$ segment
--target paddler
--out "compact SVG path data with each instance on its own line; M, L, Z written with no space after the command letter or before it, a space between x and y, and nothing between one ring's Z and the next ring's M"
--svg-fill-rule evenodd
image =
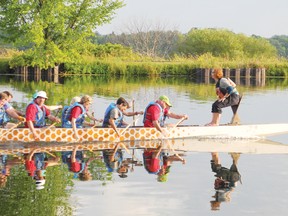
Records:
M8 129L11 128L17 124L11 123L9 122L10 120L9 116L10 117L11 117L18 120L18 121L23 122L25 121L25 118L21 116L19 116L8 102L9 97L8 96L8 95L2 92L1 94L0 92L0 123L1 127Z
M185 114L177 114L170 112L170 107L172 107L172 105L169 99L166 95L162 95L155 101L149 103L146 108L144 113L143 124L144 122L144 127L154 127L159 131L164 134L166 133L163 129L165 126L165 119L168 117L176 119L181 119L185 120L189 117Z
M61 120L55 116L51 115L50 110L46 107L44 103L48 99L47 95L45 91L40 91L33 95L33 101L27 106L26 111L26 120L25 127L29 128L33 134L35 140L40 138L35 129L36 128L42 128L46 126L46 117L53 122L59 123Z
M92 104L92 99L89 95L85 95L81 98L80 102L76 102L69 107L68 109L64 109L62 113L62 127L67 128L73 128L75 140L79 140L79 137L77 132L77 128L83 128L83 126L94 126L94 124L85 121L85 116L89 109L91 104Z

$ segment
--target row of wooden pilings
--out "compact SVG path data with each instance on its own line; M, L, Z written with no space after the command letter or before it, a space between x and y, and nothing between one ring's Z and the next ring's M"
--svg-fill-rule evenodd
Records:
M265 68L246 68L244 69L223 69L224 77L229 77L238 85L251 86L265 86L266 72ZM46 70L42 70L38 67L33 67L24 66L16 68L15 72L19 75L21 81L32 81L28 79L29 75L35 81L46 80L44 81L59 83L59 66L55 66L54 68L49 68ZM208 68L204 69L196 69L195 80L196 83L204 83L209 84L215 82L211 78L211 74L213 69Z
M43 68L42 70L38 67L37 66L33 67L24 66L20 66L15 69L15 73L18 75L20 75L19 77L21 81L25 82L28 81L32 81L28 79L32 76L32 80L38 82L42 80L44 80L50 82L59 83L59 66L55 66L54 68L49 68L45 70Z
M265 68L247 68L243 69L223 69L223 71L224 77L228 77L232 79L237 85L251 86L265 86L266 75L266 71ZM211 74L213 70L214 69L205 68L207 69L197 69L196 72L196 78L197 82L209 84L212 82L214 83L214 82L211 78Z

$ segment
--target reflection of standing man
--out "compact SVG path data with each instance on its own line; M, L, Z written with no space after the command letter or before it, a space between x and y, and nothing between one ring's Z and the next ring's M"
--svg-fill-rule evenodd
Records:
M237 185L238 180L241 184L241 176L238 170L237 166L240 155L239 153L231 153L231 156L233 160L233 162L230 168L230 169L221 166L219 155L218 153L211 153L212 157L211 164L212 173L213 172L217 173L215 175L216 178L214 183L214 187L216 191L215 195L212 197L216 199L212 201L211 202L211 210L219 210L221 202L229 202L231 199L230 194L231 196L231 193Z

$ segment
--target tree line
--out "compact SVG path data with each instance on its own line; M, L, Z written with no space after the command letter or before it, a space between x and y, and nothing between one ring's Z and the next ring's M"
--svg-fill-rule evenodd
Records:
M95 31L97 27L110 22L117 9L123 7L124 3L120 0L108 0L104 1L90 0L83 1L79 0L55 0L45 1L23 0L21 1L0 1L0 41L1 53L12 57L9 61L10 67L25 66L36 66L42 69L54 68L62 64L69 66L94 64L92 70L104 71L112 67L110 63L98 64L101 59L114 58L132 62L147 61L153 62L158 61L176 61L188 59L197 59L202 63L208 57L210 61L222 60L235 61L241 59L253 59L247 64L252 65L260 59L274 59L282 58L281 65L288 55L288 36L275 36L268 39L253 35L249 37L243 34L236 34L230 30L209 28L203 29L192 28L188 33L184 34L178 31L166 30L160 25L153 29L143 23L136 26L131 26L128 32L116 35L116 34L101 35ZM17 50L7 52L7 48ZM204 64L193 63L202 67ZM81 69L88 66L81 66Z
M237 34L231 31L224 29L201 29L193 28L186 34L175 31L152 30L147 32L137 32L137 28L135 28L135 32L131 33L113 34L103 35L96 33L93 42L100 45L109 43L114 44L119 44L125 47L130 47L135 52L144 55L152 57L170 58L176 55L179 55L187 57L192 56L200 56L206 53L210 53L216 57L232 58L241 57L248 57L248 58L260 56L269 58L272 57L288 57L288 36L283 35L270 38L264 38L259 36L253 35L249 37L243 34Z

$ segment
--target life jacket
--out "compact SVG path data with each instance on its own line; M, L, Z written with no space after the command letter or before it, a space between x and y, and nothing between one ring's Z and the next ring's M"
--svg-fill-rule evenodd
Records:
M83 105L77 102L76 102L70 106L64 106L61 117L62 123L62 127L65 128L72 128L72 125L70 120L71 114L72 109L77 106L79 106L81 108L82 112L77 118L76 121L76 127L78 128L82 128L83 124L83 123L85 119L86 110Z
M224 96L227 93L231 95L232 94L239 94L236 88L236 85L232 86L230 81L228 78L227 81L229 84L229 86L225 88L221 87L220 82L220 80L223 78L221 78L217 81L216 86L217 89L218 87L220 91Z
M111 103L106 110L104 116L104 120L102 125L103 127L107 127L107 125L109 125L110 114L112 110L116 108L119 112L119 116L114 122L117 127L121 127L123 119L123 113L120 111L115 103Z
M162 107L161 108L160 104L157 103L153 101L154 102L150 102L145 109L143 117L143 122L144 124L146 120L150 121L150 120L146 118L147 114L147 111L149 107L153 105L158 106L161 112L161 113L158 120L161 127L165 126L164 125L165 119L164 115L164 111Z
M45 106L41 107L44 109L41 109L34 101L32 102L28 105L29 106L30 104L34 104L36 106L37 110L36 116L34 124L35 127L42 127L46 126L46 122L45 120L46 114L46 110Z
M7 114L5 109L4 106L0 108L0 125L2 125L7 122L9 121L9 117L8 114Z

